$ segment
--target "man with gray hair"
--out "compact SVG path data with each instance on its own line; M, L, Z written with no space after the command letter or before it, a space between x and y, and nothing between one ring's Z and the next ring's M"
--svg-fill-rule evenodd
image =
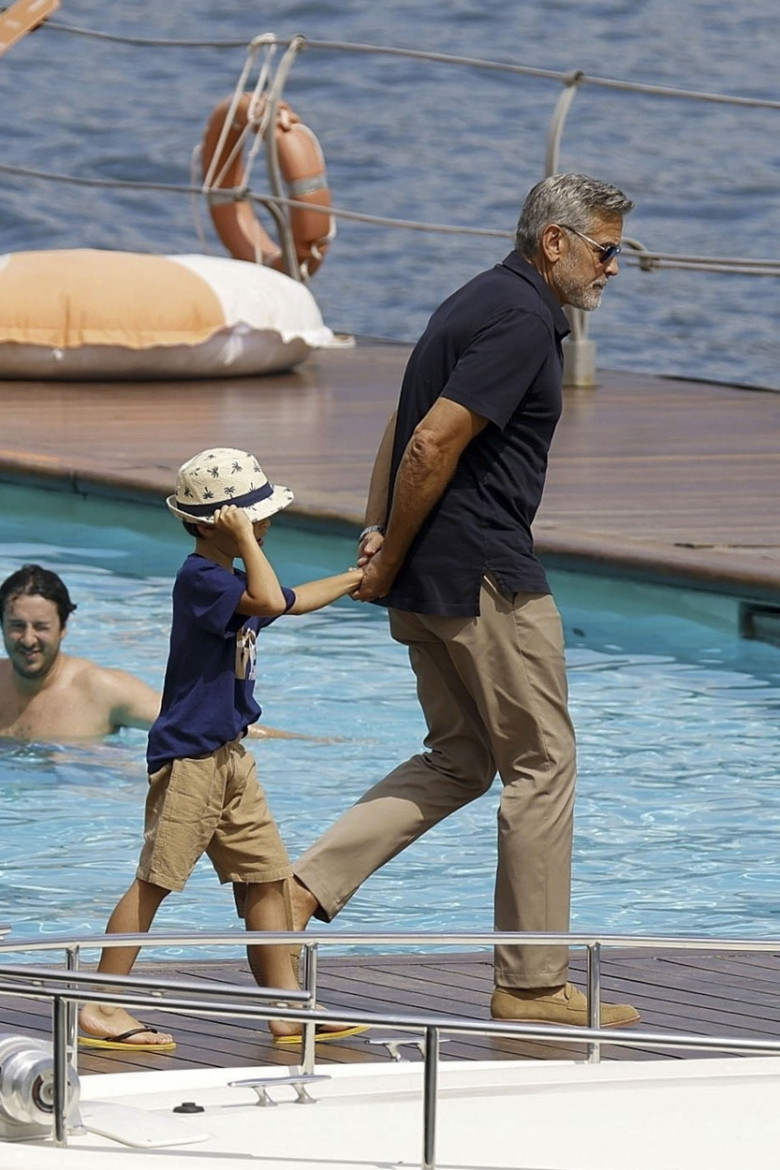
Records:
M581 174L548 177L529 192L520 217L514 249L502 262L472 279L436 309L408 362L396 413L392 416L376 457L358 555L365 574L355 597L388 606L393 638L407 645L428 730L424 751L397 767L350 808L298 862L291 887L294 927L303 929L313 914L329 922L367 877L439 821L490 790L497 772L503 785L498 816L498 858L494 906L495 928L503 932L566 932L569 926L575 742L568 710L562 627L542 566L534 554L531 526L542 496L549 448L562 408L562 340L570 330L562 306L596 309L609 279L617 274L623 219L634 205L619 189ZM587 1025L586 997L568 981L568 949L564 946L497 945L493 1018ZM601 1024L616 1027L639 1019L632 1005L601 1004Z

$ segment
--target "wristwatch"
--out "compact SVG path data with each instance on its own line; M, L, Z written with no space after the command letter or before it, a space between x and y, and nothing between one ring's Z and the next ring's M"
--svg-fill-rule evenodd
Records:
M384 525L376 524L371 525L367 525L361 532L358 539L358 543L360 543L369 535L375 532L378 532L384 535L385 529Z

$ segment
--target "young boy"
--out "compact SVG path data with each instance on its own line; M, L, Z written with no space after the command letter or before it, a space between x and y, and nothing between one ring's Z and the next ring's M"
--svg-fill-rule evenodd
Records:
M145 819L145 839L135 880L114 909L106 933L147 932L161 903L171 890L182 890L201 854L207 853L221 882L243 883L247 930L290 930L284 899L284 882L292 874L288 857L256 776L255 760L240 741L261 713L253 697L257 632L283 614L309 613L355 591L363 572L357 568L289 590L281 586L261 547L272 516L294 499L289 489L269 483L254 457L240 450L220 448L203 451L179 468L175 493L166 502L195 540L195 547L178 572L173 590L173 619L161 710L149 733L147 756L149 783ZM171 1036L141 1024L119 1005L83 1004L80 1015L82 1045L160 1051L176 1047ZM288 946L256 946L253 969L267 986L283 989L297 989ZM122 975L130 973L139 948L104 948L97 970ZM300 1024L276 1019L268 1024L277 1040L300 1036ZM321 1038L337 1038L358 1029L331 1028L319 1032ZM235 559L243 561L243 570L233 568Z

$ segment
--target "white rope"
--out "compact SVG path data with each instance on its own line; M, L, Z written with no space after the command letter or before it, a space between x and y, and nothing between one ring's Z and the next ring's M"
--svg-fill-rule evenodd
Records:
M202 199L198 197L202 193L202 189L195 190L201 168L202 144L198 143L193 149L191 153L190 165L191 207L195 232L202 254L210 254L212 250L208 244L202 214Z
M240 136L236 149L242 151L246 140L250 135L250 143L244 162L245 184L249 185L256 157L264 143L268 134L272 103L270 90L271 86L270 73L271 55L269 52L254 87L249 101L247 123ZM269 131L273 134L273 128Z
M240 101L244 94L255 59L261 48L266 47L264 63L258 81L258 86L265 83L270 65L270 59L275 51L275 45L266 43L263 38L259 38L249 46L241 72L234 88L210 165L203 182L204 193L208 188L215 186L219 187L223 181L227 171L242 151L245 138L249 130L245 127L233 149L225 160L218 174L214 173L223 153L228 134Z

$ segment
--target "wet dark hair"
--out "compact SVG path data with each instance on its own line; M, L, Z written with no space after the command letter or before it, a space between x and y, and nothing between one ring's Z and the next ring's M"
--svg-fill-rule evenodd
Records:
M6 605L18 596L40 596L54 603L57 609L61 626L65 626L69 616L77 607L71 600L66 586L57 574L36 564L28 563L12 574L0 586L0 620L4 617Z

